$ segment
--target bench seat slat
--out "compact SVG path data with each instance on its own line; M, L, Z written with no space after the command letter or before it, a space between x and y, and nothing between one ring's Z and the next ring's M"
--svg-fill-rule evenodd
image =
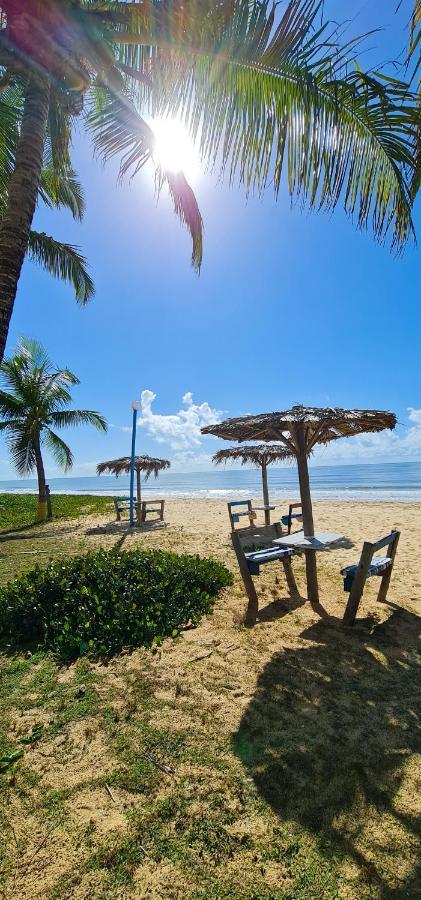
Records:
M246 558L255 561L265 562L274 559L293 555L293 550L290 548L266 548L248 553L245 554Z
M367 573L367 577L369 577L382 574L391 565L392 561L390 557L373 556L372 560ZM358 564L354 564L346 567L341 570L341 574L345 577L354 577L358 569Z
M257 551L245 554L246 561L251 575L259 575L260 571L260 566L275 560L281 560L289 558L293 555L293 550L290 548L267 548Z

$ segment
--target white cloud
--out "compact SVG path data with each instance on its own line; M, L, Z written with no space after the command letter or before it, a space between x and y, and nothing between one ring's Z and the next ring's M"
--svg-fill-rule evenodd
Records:
M182 398L182 406L177 413L165 415L153 412L152 406L156 398L156 394L150 390L143 390L141 394L141 412L138 422L139 427L144 427L148 435L159 443L168 443L172 449L179 451L201 446L202 441L201 428L206 425L214 423L220 419L221 411L213 408L205 401L200 404L194 403L192 392L186 392Z

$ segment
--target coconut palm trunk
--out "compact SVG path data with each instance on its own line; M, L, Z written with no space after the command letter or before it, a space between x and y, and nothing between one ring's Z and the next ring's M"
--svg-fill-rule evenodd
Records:
M47 517L48 508L47 499L47 492L45 472L40 443L40 437L38 433L34 440L34 450L38 482L38 505L36 517L36 522L43 522Z
M29 234L35 210L43 162L45 137L49 109L50 87L50 78L38 72L34 72L29 79L25 97L25 105L20 136L16 152L15 167L10 179L7 205L0 227L0 364L3 359L5 347L19 279L28 244Z

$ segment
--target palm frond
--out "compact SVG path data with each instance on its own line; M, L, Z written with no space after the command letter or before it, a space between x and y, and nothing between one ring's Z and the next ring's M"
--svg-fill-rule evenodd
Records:
M70 117L66 112L63 106L61 92L52 84L50 99L45 151L46 165L52 164L56 172L66 174L71 170L71 160L70 156L71 138L71 124Z
M421 64L421 0L414 0L414 5L410 33L410 38L407 62L410 63L415 59L414 76L416 75Z
M43 445L50 451L59 467L65 471L71 468L73 464L73 455L67 444L54 432L49 428L44 428L42 435Z
M164 172L160 171L157 177L158 184L166 181L175 211L181 222L186 225L192 238L192 264L196 271L200 272L203 254L203 222L199 207L194 193L182 172L173 173L169 171Z
M45 268L48 272L56 277L68 282L73 286L77 302L84 305L93 297L95 291L94 284L86 269L86 260L77 247L58 241L44 233L30 231L28 247L30 257Z
M87 121L92 135L96 152L105 160L117 155L121 158L120 169L120 176L124 177L130 171L133 177L148 161L152 161L155 147L155 137L152 129L140 115L128 98L114 95L107 89L97 88L92 95L92 101ZM156 167L156 184L160 192L164 183L167 183L175 211L181 222L187 226L192 238L192 264L196 270L200 270L202 255L203 222L195 195L182 172L172 173Z
M57 427L61 428L68 427L72 427L85 424L92 424L97 430L107 432L107 423L104 417L96 411L84 410L61 410L52 412L50 416L51 422Z
M29 431L25 423L16 423L10 423L7 432L6 441L8 449L18 474L24 476L30 474L34 469L36 465L36 461L34 445Z
M0 390L0 415L2 419L6 419L11 422L16 421L22 414L23 408L21 399L13 394L3 390Z
M22 112L23 100L22 90L13 82L7 85L0 93L0 217L6 205L9 180L14 168L16 150L19 132L19 125Z
M119 59L123 67L132 67L152 79L151 105L155 113L181 114L193 136L199 140L202 157L212 167L217 166L232 181L238 179L248 191L262 192L271 184L277 196L283 183L291 196L306 200L311 207L331 210L341 203L361 228L371 224L375 236L383 241L390 232L392 245L401 248L412 233L410 175L414 165L412 146L418 119L415 99L406 83L374 73L363 74L355 65L358 40L341 45L339 32L322 23L320 0L291 0L279 18L269 0L222 0L217 6L210 0L164 0L157 4L129 4L124 16L124 3L114 5L116 16L111 37L120 48ZM125 166L135 171L144 162L145 144L140 137L136 146L132 140ZM126 75L128 90L137 90L135 80Z
M85 211L85 202L83 189L73 170L66 173L57 172L51 161L43 170L41 174L39 193L41 198L50 208L55 207L59 208L62 207L69 209L74 219L81 221Z

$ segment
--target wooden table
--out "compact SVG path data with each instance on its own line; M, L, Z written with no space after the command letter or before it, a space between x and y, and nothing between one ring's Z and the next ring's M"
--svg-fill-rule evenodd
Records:
M272 542L275 544L281 545L298 549L315 551L328 549L331 545L345 539L343 534L327 532L316 532L313 537L306 537L303 530L292 534L281 537Z
M344 539L344 535L330 532L317 532L311 537L306 537L303 530L289 535L284 536L274 540L273 543L277 545L294 548L298 551L302 550L305 554L306 562L307 586L313 584L309 578L309 571L315 559L315 551L326 550L331 546ZM313 603L318 603L318 590L315 592L310 589L308 591L308 599Z

